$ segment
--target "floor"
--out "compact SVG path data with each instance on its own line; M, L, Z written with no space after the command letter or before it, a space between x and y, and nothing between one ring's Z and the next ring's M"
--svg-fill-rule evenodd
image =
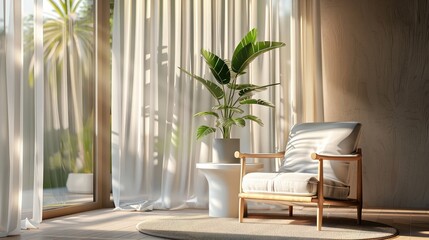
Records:
M22 231L22 235L5 238L5 240L20 239L36 240L45 239L146 239L160 239L141 234L136 229L136 224L140 222L145 215L150 214L168 214L169 211L138 212L120 211L114 211L111 209L102 209L93 211L46 220L42 223L38 229ZM396 227L399 231L399 235L394 239L429 239L429 211L382 210L372 209L364 209L363 215L363 219L373 221L381 222ZM333 214L344 217L354 218L356 213L354 209L334 208L328 208L323 212L327 215ZM311 211L315 213L314 207L294 207L294 214L297 215L301 211Z

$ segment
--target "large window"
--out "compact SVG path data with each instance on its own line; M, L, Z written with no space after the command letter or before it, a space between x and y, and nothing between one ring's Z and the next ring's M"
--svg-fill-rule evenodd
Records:
M96 132L98 128L101 132L110 131L108 104L97 108L97 102L110 103L109 90L106 86L110 86L110 74L100 76L100 72L106 72L109 54L100 54L100 52L110 53L109 40L109 2L90 0L38 0L36 1L25 1L22 6L23 74L23 92L24 164L24 197L32 195L36 185L32 176L37 174L34 155L43 152L43 209L47 210L84 205L101 207L100 196L102 192L110 192L110 187L106 190L102 190L100 181L107 181L102 186L109 186L110 175L107 167L110 167L110 155L97 154L97 149L102 150L109 146L103 146ZM32 203L23 201L23 212L33 209ZM97 157L104 158L105 168L101 162L97 161ZM36 125L37 119L42 119L42 124ZM109 129L100 129L100 121L102 126ZM104 144L111 141L105 138ZM43 147L37 148L38 143ZM103 90L98 89L102 85Z
M94 140L95 85L94 46L94 4L92 0L72 0L68 1L60 0L43 0L43 60L44 102L43 106L44 124L44 207L49 208L84 202L93 202L93 190ZM31 94L35 81L41 81L34 77L34 68L36 59L34 48L34 11L24 9L24 65L25 78L28 79L26 89ZM28 104L29 112L33 104ZM31 102L31 96L26 100ZM24 126L31 126L31 124L24 124ZM25 9L29 7L23 4ZM36 105L36 115L38 110Z

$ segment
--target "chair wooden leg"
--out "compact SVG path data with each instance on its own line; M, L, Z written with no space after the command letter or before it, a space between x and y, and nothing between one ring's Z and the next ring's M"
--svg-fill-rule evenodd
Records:
M323 161L320 160L319 162L318 171L318 181L319 179L318 188L318 192L317 194L318 200L317 223L317 230L320 231L321 231L323 216L323 209L324 201L323 188L324 184L323 173Z
M321 231L323 216L323 204L318 204L317 220L317 230L320 231Z
M293 206L289 206L289 216L292 217L293 217Z
M359 204L357 207L357 223L360 225L362 221L362 204Z
M242 223L243 222L243 218L245 210L245 200L243 198L239 198L239 223Z
M362 215L363 197L362 175L362 158L360 158L357 162L357 187L356 191L358 203L357 208L357 220L358 224L361 224ZM358 153L361 154L362 154L362 150L360 149L358 149Z

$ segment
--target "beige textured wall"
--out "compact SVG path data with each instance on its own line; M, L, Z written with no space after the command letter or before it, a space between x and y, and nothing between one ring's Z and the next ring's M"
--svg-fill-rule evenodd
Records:
M429 3L425 0L321 0L322 45L324 70L324 100L326 121L355 120L363 122L363 134L361 140L364 156L364 199L366 207L398 208L409 209L429 209Z

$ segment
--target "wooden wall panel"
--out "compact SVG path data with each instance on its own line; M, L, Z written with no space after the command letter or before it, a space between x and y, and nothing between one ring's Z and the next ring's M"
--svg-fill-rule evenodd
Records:
M322 45L323 57L325 121L357 120L363 123L361 143L364 152L364 198L366 207L398 208L409 209L429 209L429 3L424 0L362 0L358 1L346 0L321 0Z

